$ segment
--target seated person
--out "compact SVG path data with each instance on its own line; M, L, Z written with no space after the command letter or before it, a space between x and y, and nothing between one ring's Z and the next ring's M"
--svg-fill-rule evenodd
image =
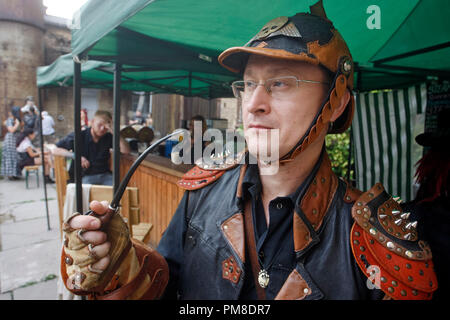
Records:
M40 150L36 150L33 145L31 141L36 137L36 134L32 128L25 128L23 132L20 133L16 142L16 149L18 153L19 159L19 170L22 171L25 166L34 165L38 165L42 164L41 155ZM49 173L52 163L50 155L48 152L44 152L44 163L45 183L54 183L54 181L49 177Z
M82 183L88 184L107 185L112 185L112 175L109 164L110 156L110 150L112 149L113 139L111 130L112 118L111 114L107 111L99 110L95 114L90 127L81 131L81 156L82 178ZM56 155L66 155L68 150L74 151L74 131L56 143L56 147L52 152ZM129 154L130 150L128 143L122 138L120 138L120 151L125 154ZM73 162L72 162L69 172L73 169Z
M144 125L146 121L146 120L143 116L141 111L137 110L136 109L135 116L129 121L129 125L137 124L140 125Z

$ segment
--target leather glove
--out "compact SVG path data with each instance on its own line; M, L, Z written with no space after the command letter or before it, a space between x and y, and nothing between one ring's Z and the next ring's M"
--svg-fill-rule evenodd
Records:
M93 250L94 246L85 240L82 234L86 231L82 229L74 229L70 227L70 220L81 214L76 213L69 217L63 224L64 240L62 252L61 267L61 275L67 289L75 294L82 295L86 295L94 293L103 293L106 288L128 253L132 245L128 228L121 215L111 210L103 216L92 214L101 220L102 224L100 231L107 233L107 241L111 243L109 251L110 262L108 266L104 271L95 269L91 266L100 259Z

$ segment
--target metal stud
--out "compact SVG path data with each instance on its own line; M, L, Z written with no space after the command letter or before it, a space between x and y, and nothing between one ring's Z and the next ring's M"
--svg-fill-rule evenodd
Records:
M402 224L403 220L404 219L398 219L394 221L395 224L399 226Z
M401 294L402 296L406 296L407 294L405 290L401 290Z
M394 280L391 282L394 287L397 287L398 285L397 281Z
M346 200L349 201L351 200L351 197L350 196L346 196Z
M390 287L388 287L388 291L391 293L395 292L394 291L394 288Z
M401 212L402 211L396 210L392 210L392 214L395 215L399 215Z
M344 72L348 73L349 72L350 72L352 68L352 64L350 60L346 60L343 65L343 68Z
M406 266L407 269L411 269L411 264L407 263Z
M363 246L361 246L360 249L363 253L365 251L365 247Z
M412 290L412 294L415 296L419 295L418 294L418 291L416 290Z
M399 271L400 269L400 267L396 265L395 264L394 269L395 271Z
M410 215L410 212L404 212L406 213L401 214L401 218L404 219L408 219Z
M387 282L387 279L385 277L381 277L380 279L382 283L383 281L383 283Z
M413 256L413 253L411 251L407 250L406 252L405 250L405 255L409 257L410 258L414 257Z
M390 242L386 242L388 243L386 244L389 249L394 249L395 247L395 246L392 242L388 241Z
M408 276L408 281L412 282L413 281L413 277L412 276Z
M380 214L379 217L380 219L384 219L388 216L385 214Z
M65 257L65 263L68 265L72 265L73 261L70 257Z
M409 240L413 239L412 238L412 237L411 233L406 233L408 234L404 235L404 239Z
M309 289L308 288L304 288L303 290L304 294L308 294L309 293Z
M357 214L361 214L363 212L359 209L357 209L356 212Z
M369 231L372 235L376 235L377 234L377 230L375 228L371 228Z
M389 261L391 258L392 258L390 254L387 254L386 257Z

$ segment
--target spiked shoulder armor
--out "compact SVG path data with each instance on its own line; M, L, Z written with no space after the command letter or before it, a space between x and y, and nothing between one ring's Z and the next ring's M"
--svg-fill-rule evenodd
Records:
M182 179L177 182L178 186L186 190L195 190L200 189L212 183L220 178L226 171L236 167L241 161L246 154L242 152L235 155L231 155L226 153L220 156L212 157L206 161L200 159L195 162L196 166L183 175Z
M437 288L437 282L433 267L431 250L426 242L420 239L416 230L417 222L409 221L409 212L403 212L399 204L386 192L381 184L377 183L369 190L361 194L356 200L352 208L352 216L355 221L352 228L350 237L353 254L360 268L373 284L391 298L401 300L427 300L432 298L432 294Z

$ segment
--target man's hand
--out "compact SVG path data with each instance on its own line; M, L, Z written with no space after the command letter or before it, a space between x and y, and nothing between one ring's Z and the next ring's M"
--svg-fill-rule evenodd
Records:
M110 242L106 241L107 237L106 233L99 231L101 224L100 220L92 216L83 215L79 215L70 220L69 226L73 229L79 229L88 230L82 234L82 238L91 245L89 252L94 255L99 259L96 263L92 264L93 269L101 271L105 270L109 264L110 260L109 256ZM90 203L90 209L99 215L105 214L108 207L108 202L104 201L100 202L95 200Z
M90 164L90 163L86 158L82 156L81 159L81 167L85 169L89 168Z
M132 246L130 234L127 226L121 215L110 208L107 201L91 201L90 208L94 213L90 215L83 215L79 213L75 213L64 221L63 227L64 235L64 243L62 255L61 275L65 284L68 289L76 294L87 294L91 292L102 293L117 271L120 267Z

